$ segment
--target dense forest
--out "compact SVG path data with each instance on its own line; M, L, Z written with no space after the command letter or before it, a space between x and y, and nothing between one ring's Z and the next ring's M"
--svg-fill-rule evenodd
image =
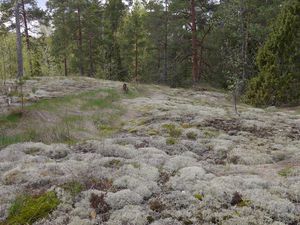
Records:
M243 101L257 106L274 105L299 105L300 93L300 36L300 0L223 0L219 1L201 0L150 0L146 1L98 0L47 0L47 9L40 9L36 0L2 0L0 7L0 77L4 79L17 77L52 76L86 76L114 80L164 84L174 87L195 87L199 82L233 91L237 95L242 96Z

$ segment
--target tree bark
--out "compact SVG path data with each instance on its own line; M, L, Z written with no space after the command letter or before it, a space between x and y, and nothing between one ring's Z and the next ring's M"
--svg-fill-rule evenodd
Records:
M23 77L23 63L22 46L22 39L20 25L20 10L19 12L20 5L18 0L16 2L15 10L16 28L16 37L17 53L17 57L18 69L17 78L19 78L19 79Z
M192 35L192 76L194 85L197 81L197 78L199 73L198 56L198 51L197 46L198 48L197 41L197 35L196 18L195 1L196 0L191 0L191 9Z
M65 76L68 76L68 70L67 63L67 59L65 55L64 57L64 70Z
M21 0L22 9L22 13L24 24L24 29L26 41L26 45L28 53L29 62L30 70L30 74L34 73L33 72L33 68L32 64L30 43L29 32L27 21L27 16L25 6L24 0Z
M89 37L89 55L90 67L89 76L92 77L94 76L94 66L93 62L92 47L92 34L90 34Z

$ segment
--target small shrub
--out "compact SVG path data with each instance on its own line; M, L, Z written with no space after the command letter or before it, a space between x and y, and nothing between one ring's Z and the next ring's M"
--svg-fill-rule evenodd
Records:
M150 224L154 222L156 220L151 216L147 216L148 225L149 224Z
M37 90L37 88L36 87L32 87L32 93L35 94Z
M236 191L233 195L231 202L232 207L233 206L236 206L241 207L250 206L251 202L250 200L244 199L243 200L243 196L239 193L237 192Z
M176 143L176 139L171 137L172 138L167 138L166 140L166 144L169 145L175 145Z
M170 137L177 138L181 136L182 132L183 131L179 128L178 128L173 124L165 124L164 123L163 128L167 130L167 131L170 136Z
M195 132L191 131L192 132L188 132L186 135L188 139L192 140L196 140L197 138L197 134Z
M154 199L149 202L149 206L152 211L159 212L159 213L163 211L165 208L165 206L159 198L155 198L157 199Z
M85 187L85 189L94 189L106 192L108 191L113 192L117 191L116 190L116 189L113 185L113 181L110 179L99 179L89 178L91 179L87 179L84 183Z
M31 196L23 195L16 198L16 199L9 209L9 214L5 224L13 225L28 224L32 224L40 219L47 217L50 213L56 209L60 202L55 193L56 192L50 191L52 192L47 192L39 196Z
M91 208L95 209L96 213L100 215L101 215L102 221L105 222L109 220L110 215L109 214L109 210L110 212L111 208L107 202L105 200L105 196L106 195L102 194L99 196L95 194L92 194L90 200L90 204Z

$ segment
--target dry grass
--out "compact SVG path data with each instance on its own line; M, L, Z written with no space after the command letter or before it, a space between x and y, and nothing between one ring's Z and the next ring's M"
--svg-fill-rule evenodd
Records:
M99 90L90 91L78 94L66 96L58 98L48 99L41 100L31 105L26 107L23 111L19 110L15 110L4 116L0 116L0 148L15 143L29 141L48 143L73 143L77 141L82 141L88 139L100 139L104 137L110 136L119 131L123 125L120 118L126 111L117 103L123 98L133 98L138 96L138 92L129 92L128 95L114 89L97 89Z

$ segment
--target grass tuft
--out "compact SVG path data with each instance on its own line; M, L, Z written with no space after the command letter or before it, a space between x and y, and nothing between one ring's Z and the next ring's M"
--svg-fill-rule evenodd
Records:
M56 192L50 191L52 192L47 192L39 196L32 196L24 195L17 197L9 209L9 214L7 220L3 224L12 225L23 225L27 224L31 225L32 224L40 219L47 217L50 213L56 209L60 202L55 193Z
M201 194L195 194L194 197L200 201L204 200L203 199L203 195Z
M175 138L169 137L171 138L167 138L166 140L166 144L169 145L175 145L177 142Z

